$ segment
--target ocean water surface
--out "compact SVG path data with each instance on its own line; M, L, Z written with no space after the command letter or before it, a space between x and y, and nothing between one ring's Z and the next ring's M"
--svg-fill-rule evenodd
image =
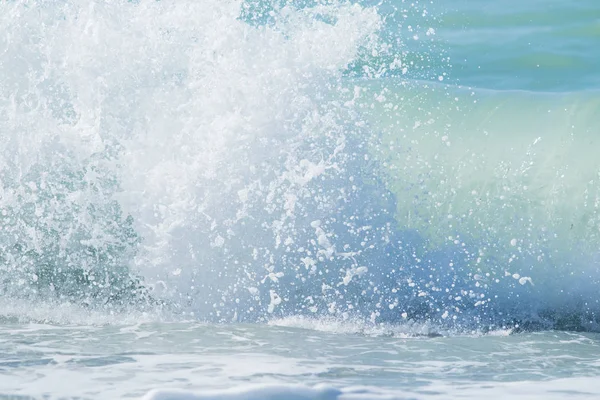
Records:
M597 398L600 394L600 351L600 51L600 5L595 0L414 1L229 0L173 1L13 1L0 3L0 399L298 399Z

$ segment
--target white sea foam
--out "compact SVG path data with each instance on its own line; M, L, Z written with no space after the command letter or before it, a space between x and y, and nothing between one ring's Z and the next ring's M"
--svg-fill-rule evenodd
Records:
M72 325L85 326L134 324L164 321L172 321L176 318L181 321L181 316L174 316L170 311L153 308L146 311L126 310L116 310L109 308L95 309L67 302L52 302L37 300L33 301L25 300L18 301L3 299L0 303L0 321L23 323L33 323L57 325Z
M568 378L542 382L513 382L509 383L485 382L476 385L470 384L461 384L450 386L443 383L435 383L427 390L420 393L395 391L391 390L385 391L379 389L364 387L349 387L341 390L324 386L310 387L294 385L271 385L248 387L239 387L227 390L215 391L208 390L195 392L164 389L153 390L144 396L141 400L394 400L417 399L439 399L441 394L446 394L450 397L459 397L463 399L480 399L484 397L492 399L504 399L508 397L524 399L552 399L560 400L564 399L566 394L582 399L593 399L600 396L600 385L592 378Z
M142 277L149 297L166 299L179 308L211 320L262 319L292 300L278 286L298 273L290 254L315 253L320 264L336 255L328 226L338 217L332 211L345 184L334 183L346 171L348 139L353 133L343 127L349 113L329 98L332 91L343 90L342 73L364 49L377 48L382 20L376 9L344 2L320 3L310 7L278 6L264 24L244 16L243 1L121 2L117 6L76 0L65 4L27 4L23 1L2 4L0 26L12 39L1 43L0 74L4 75L0 93L0 171L4 179L0 204L4 227L1 231L3 289L16 297L42 297L109 307L138 290L127 282L131 273ZM304 232L306 218L324 220L315 237Z
M496 329L483 331L476 329L469 330L465 329L449 329L445 326L429 322L405 321L401 323L375 323L351 317L342 318L328 317L316 317L292 316L283 318L270 320L268 324L272 326L276 326L312 330L328 333L337 334L341 334L362 335L372 337L385 337L414 338L423 337L454 336L458 335L463 336L507 336L513 333L513 329Z
M268 325L312 330L329 333L342 334L357 334L376 337L381 336L408 337L427 336L445 334L449 333L440 327L436 327L429 323L417 323L407 322L400 324L372 323L373 322L351 318L315 317L292 316L279 319L270 320Z
M214 391L207 391L203 393L194 394L190 392L171 390L155 390L150 392L141 399L144 400L245 400L333 400L341 398L342 392L336 389L322 386L313 388L297 385L263 385L265 386L243 387L232 388L228 390Z

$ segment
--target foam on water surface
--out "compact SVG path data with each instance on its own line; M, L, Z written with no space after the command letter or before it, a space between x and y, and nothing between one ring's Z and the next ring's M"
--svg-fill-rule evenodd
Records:
M89 399L140 398L146 395L176 398L256 398L264 394L273 399L295 395L301 398L377 399L442 398L449 393L472 398L483 395L498 396L509 393L525 396L532 393L555 395L571 385L572 392L591 398L597 389L594 382L599 356L597 335L544 332L532 334L435 337L422 337L362 335L285 327L246 324L218 325L191 323L147 323L134 325L76 326L54 326L46 324L20 324L5 322L0 328L0 396L15 395L37 398L78 398Z
M284 386L282 385L267 386L246 388L237 388L224 391L208 391L204 393L195 394L183 391L156 390L149 393L141 399L148 400L208 399L227 399L232 400L241 399L254 400L252 399L275 400L281 399L298 400L310 400L314 399L329 400L339 399L342 392L333 388L320 387L312 388L295 385Z
M142 400L193 400L197 399L226 400L257 400L261 399L270 400L391 400L403 400L414 399L413 395L409 394L390 393L372 388L353 388L338 390L332 388L328 389L292 386L272 386L249 388L242 388L226 391L206 391L204 394L184 391L156 390L148 393ZM594 398L600 394L600 387L589 378L572 378L543 383L525 382L514 384L498 384L490 383L480 386L464 386L457 390L463 399L479 399L483 396L492 399L504 399L510 396L515 396L530 399L563 399L567 396L576 396L580 398ZM419 399L435 399L440 398L440 394L450 392L448 387L441 385L431 389L430 393L418 395ZM586 389L572 389L576 387Z

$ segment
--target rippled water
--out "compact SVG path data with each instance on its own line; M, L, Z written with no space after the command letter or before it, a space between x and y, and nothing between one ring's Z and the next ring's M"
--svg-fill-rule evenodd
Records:
M329 384L341 387L368 386L361 391L369 398L444 398L449 395L462 398L503 397L510 395L520 395L537 398L560 398L567 395L598 396L600 388L595 378L599 370L600 343L598 335L553 332L512 335L502 331L486 335L411 338L401 331L377 336L375 332L351 333L351 326L324 325L316 329L305 329L310 322L297 320L274 323L268 326L246 325L224 326L193 323L154 323L97 327L89 326L55 326L31 324L6 324L1 328L0 393L25 396L108 399L138 397L153 388L178 387L201 393L208 389L223 389L238 385L284 383Z

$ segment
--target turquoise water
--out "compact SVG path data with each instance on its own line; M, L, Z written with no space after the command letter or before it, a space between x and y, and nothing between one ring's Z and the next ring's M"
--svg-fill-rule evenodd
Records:
M596 48L600 31L599 19L600 13L597 3L591 0L572 3L557 0L553 1L529 1L523 2L501 1L490 4L473 1L442 2L434 7L443 14L438 32L453 63L452 76L463 84L477 87L502 90L522 90L546 92L563 92L584 91L598 89L600 84L597 72L600 61Z
M562 398L568 395L597 397L600 263L600 73L600 6L594 2L534 1L341 2L317 1L71 1L61 3L13 1L0 4L0 96L0 398L128 398L163 399L343 399L487 397Z

